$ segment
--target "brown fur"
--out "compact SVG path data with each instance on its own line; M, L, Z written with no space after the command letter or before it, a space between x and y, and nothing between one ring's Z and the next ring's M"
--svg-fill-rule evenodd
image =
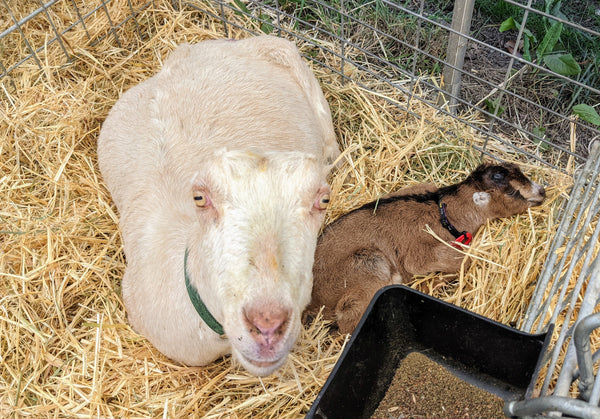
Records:
M416 185L390 194L350 212L326 228L318 241L313 270L314 284L309 312L315 313L323 306L324 317L337 321L340 331L351 334L376 291L387 285L406 282L414 275L436 272L453 273L459 271L464 257L454 248L441 243L425 231L427 225L440 237L452 243L454 236L441 224L438 200L446 204L447 219L461 232L467 231L474 235L487 220L506 217L525 212L531 206L538 205L546 198L544 189L524 176L516 165L506 163L500 164L484 163L471 173L464 182L438 189L432 184Z

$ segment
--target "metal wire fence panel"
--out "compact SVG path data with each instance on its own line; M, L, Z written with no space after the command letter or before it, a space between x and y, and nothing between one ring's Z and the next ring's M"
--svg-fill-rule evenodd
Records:
M570 21L562 13L556 21L550 13L510 1L526 14L519 23L515 18L513 28L500 33L500 25L491 25L479 16L474 17L469 33L461 34L451 27L452 9L449 1L444 9L436 9L442 2L386 1L359 2L348 0L328 1L216 1L223 11L232 11L256 22L255 33L273 33L310 42L320 49L339 58L342 67L330 69L353 82L359 82L348 69L357 68L395 89L457 118L475 129L491 142L563 170L569 163L581 164L588 154L588 144L600 135L597 124L574 117L576 105L592 107L599 102L598 54L593 51L580 53L581 64L565 59L569 54L557 50L565 46L549 36L561 37L557 30L546 36L556 22L585 39L600 41L598 28ZM465 48L464 65L458 66L448 42L450 36L457 37ZM462 83L448 92L444 86L444 68L458 72ZM542 29L536 39L528 27L533 15L545 20L546 34ZM187 1L186 6L204 10L202 1ZM415 96L412 89L417 82L425 88L424 93ZM484 122L476 125L471 122L474 114L483 116ZM231 24L224 12L221 17L226 27ZM565 64L561 68L553 60ZM561 28L563 38L568 32ZM488 152L487 143L481 151Z
M59 66L72 61L80 51L108 37L112 37L116 46L121 47L120 32L124 31L140 31L136 19L139 12L151 5L151 1L133 4L131 0L127 0L129 7L127 16L112 6L122 0L103 0L87 2L72 0L53 0L46 2L39 0L12 1L2 0L0 4L0 51L11 51L10 55L0 54L0 80L10 76L17 68L32 66L42 70L42 63L52 66ZM29 27L43 28L44 32L28 30ZM83 32L86 39L72 38L75 33L79 36ZM13 51L19 51L16 56ZM106 21L109 25L102 25ZM95 29L102 27L100 31Z
M202 13L209 13L206 5L219 6L226 36L228 26L233 25L227 17L232 12L255 24L245 28L254 33L271 33L313 44L316 49L339 60L341 65L330 69L346 79L372 90L371 83L364 83L363 73L414 100L418 100L456 118L480 133L488 141L479 150L489 154L491 145L525 155L530 159L564 170L585 161L591 141L600 137L597 118L590 114L600 101L600 51L584 49L599 42L600 20L581 13L566 15L559 9L539 4L496 1L516 9L515 15L500 24L485 14L482 6L477 7L473 17L460 6L473 0L454 3L446 0L410 1L305 0L223 1L188 0L171 2L178 7L195 9ZM154 3L128 0L79 1L71 0L29 0L21 2L0 0L1 20L0 47L19 44L20 56L0 56L0 79L9 76L20 66L62 65L72 60L77 51L111 36L116 46L121 47L121 37L136 32L143 39L136 17L139 12ZM45 28L45 36L34 38L25 35L30 24ZM457 20L471 20L470 30L461 33L454 28L469 27L456 24ZM72 39L73 28L84 29L87 39ZM129 14L124 16L113 4L127 1ZM575 56L566 49L574 49L567 39L576 39L580 48ZM101 21L108 21L103 32L89 31ZM361 69L361 80L355 76L352 69ZM416 94L414 87L418 83L421 88ZM588 116L585 121L575 113Z

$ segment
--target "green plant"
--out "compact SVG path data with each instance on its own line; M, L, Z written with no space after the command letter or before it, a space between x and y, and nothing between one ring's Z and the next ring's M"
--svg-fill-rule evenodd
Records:
M500 116L505 112L505 108L501 106L499 100L497 99L493 100L485 99L485 101L484 102L489 112L496 115L496 116Z
M584 104L580 104L573 106L572 113L580 117L580 118L597 126L600 126L600 116L596 110L596 109L588 105Z
M476 0L475 7L482 15L489 18L495 22L500 22L511 16L519 16L521 10L518 6L508 3L504 1L494 0Z
M559 74L567 76L572 76L581 73L581 68L571 53L555 50L563 30L563 23L559 21L549 19L544 16L544 32L542 40L538 43L534 34L526 28L523 28L523 39L524 43L523 50L523 58L529 61L534 61L532 55L534 46L538 46L535 50L535 57L538 62L545 64L547 68ZM545 0L545 12L554 16L566 19L566 17L560 10L562 0ZM500 24L500 32L515 29L520 31L521 25L512 17L510 17Z
M274 28L272 18L268 15L259 10L257 15L255 17L260 20L260 28L263 33L268 34L272 33ZM240 11L235 13L239 15L253 16L252 12L248 8L241 0L232 0L239 10Z
M537 136L532 138L533 143L537 145L542 151L549 151L551 147L550 146L547 142L543 141L535 137L543 138L544 138L546 134L546 128L541 126L537 126L532 129L532 135Z
M586 82L592 69L596 67L600 58L597 42L590 44L586 43L587 37L583 35L579 37L572 36L574 32L569 28L565 29L563 22L543 16L544 25L537 31L542 40L538 42L534 33L527 28L523 28L523 58L528 61L535 62L546 67L556 73L565 76L577 76L581 82ZM600 127L600 117L594 107L584 104L577 104L571 108L571 112L582 119ZM571 52L567 49L562 41L563 36L568 39L574 38L576 43L567 45L578 45L579 55L593 59L583 60L588 62L587 70L583 73L581 67ZM561 11L562 0L545 0L545 13L567 21L567 16ZM500 32L511 30L520 30L521 26L514 17L509 17L500 24ZM570 104L575 102L581 90L579 88L572 98Z

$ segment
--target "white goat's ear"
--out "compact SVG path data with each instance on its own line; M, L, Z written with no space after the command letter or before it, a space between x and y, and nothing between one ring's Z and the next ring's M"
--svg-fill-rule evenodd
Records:
M490 194L486 192L475 192L473 195L473 201L476 205L481 207L487 205L490 201Z

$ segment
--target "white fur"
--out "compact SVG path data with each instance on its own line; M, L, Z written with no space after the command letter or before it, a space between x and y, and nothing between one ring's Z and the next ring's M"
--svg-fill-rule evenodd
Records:
M318 233L324 213L312 204L328 190L324 179L338 153L329 109L316 80L291 42L265 35L242 41L208 41L194 46L184 45L177 48L157 75L126 92L114 106L102 128L98 142L99 165L118 209L127 263L122 289L130 323L167 356L189 365L204 365L230 352L252 373L265 376L283 364L301 329L300 314L309 302L312 284L312 263ZM267 356L261 352L244 324L244 309L277 303L290 311L289 327ZM184 281L184 249L189 249L188 272L209 310L225 329L226 339L220 338L197 315L188 297ZM197 209L193 199L194 187L207 192L211 205Z
M473 201L477 206L482 207L488 205L490 201L491 197L489 193L485 192L477 192L473 193Z

